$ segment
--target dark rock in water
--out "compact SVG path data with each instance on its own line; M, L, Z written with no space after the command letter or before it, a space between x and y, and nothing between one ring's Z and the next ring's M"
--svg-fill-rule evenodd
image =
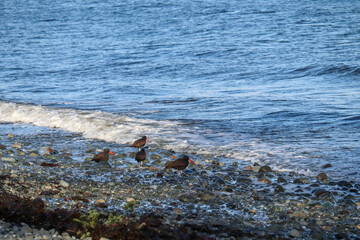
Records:
M284 178L283 177L279 176L277 180L278 183L287 183L287 180Z
M240 177L238 178L237 179L237 183L252 183L252 180L248 178Z
M96 163L96 166L102 168L111 168L111 166L108 162L104 161Z
M344 197L345 200L348 199L354 200L356 198L351 194L349 194Z
M347 239L347 235L345 233L341 232L342 233L336 233L335 235L336 239Z
M311 181L307 178L296 178L298 179L294 179L294 183L297 184L309 184L310 182Z
M259 173L257 176L258 179L264 178L265 176L265 174L263 173Z
M314 191L313 192L316 197L319 197L323 195L331 195L331 192L328 191L324 189L320 188L321 189L317 189Z
M226 186L224 189L225 192L233 192L234 187L232 186Z
M316 239L320 239L318 240L322 239L326 239L325 233L324 232L319 230L319 229L316 228L312 230L311 233L311 238Z
M333 186L337 185L337 183L332 181L328 183L329 186Z
M333 167L332 166L329 162L327 165L326 163L323 167L324 169L329 168Z
M135 177L131 177L126 181L129 183L139 183L139 179Z
M346 181L340 181L336 184L341 187L351 188L354 186L352 184Z
M6 148L6 146L1 144L0 145L0 150L5 150Z
M274 191L279 193L280 192L284 192L285 191L283 187L280 185L276 185L275 189L274 190Z
M357 195L358 191L358 190L354 188L353 188L349 190L349 192L356 193Z
M260 166L259 172L272 172L272 171L271 167L267 166L262 166L261 168Z
M163 162L162 161L158 159L158 160L153 161L152 164L155 165L163 165Z
M325 173L322 173L318 174L316 178L319 180L322 180L320 181L327 179L328 178L326 174Z
M256 161L253 165L254 166L260 166L260 163L259 165Z
M226 175L223 179L226 181L231 181L233 179L228 175Z
M162 178L163 176L164 175L160 172L159 171L156 175L157 178Z
M226 183L223 179L219 178L218 177L215 181L215 183L222 185L224 185Z
M344 199L343 203L342 201L343 206L347 208L350 207L355 207L356 209L357 205L353 200L349 199Z

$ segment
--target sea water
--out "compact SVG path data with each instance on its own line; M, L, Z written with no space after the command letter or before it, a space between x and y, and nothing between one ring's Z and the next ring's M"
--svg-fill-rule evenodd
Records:
M190 1L160 0L140 1L133 0L115 1L104 0L18 1L3 0L0 4L0 122L22 123L79 133L87 138L127 145L143 135L149 136L152 146L190 155L210 154L232 161L266 164L283 171L295 171L313 175L325 170L334 179L346 178L356 180L360 175L360 1L347 0L343 1L321 0L277 1L273 0L245 1L226 0ZM333 166L328 169L321 169L327 162Z

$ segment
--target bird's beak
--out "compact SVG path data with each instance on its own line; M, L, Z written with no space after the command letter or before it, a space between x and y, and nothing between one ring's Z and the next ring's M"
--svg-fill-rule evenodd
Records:
M190 161L194 164L192 165L196 165L194 161L190 159L188 160Z
M145 139L149 142L150 142L148 138Z
M113 152L109 151L110 154L115 155Z

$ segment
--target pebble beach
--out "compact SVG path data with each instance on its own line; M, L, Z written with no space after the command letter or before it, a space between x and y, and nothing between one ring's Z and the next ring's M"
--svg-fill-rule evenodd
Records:
M90 139L85 139L79 134L49 130L23 134L17 134L16 125L1 124L0 181L2 191L27 200L41 199L47 212L62 209L81 212L84 216L96 213L106 217L115 216L132 223L138 233L145 232L150 230L157 234L147 237L151 239L340 239L360 239L360 183L343 179L332 180L327 177L326 170L328 166L324 166L323 171L311 176L288 172L273 171L272 166L263 165L259 162L251 165L247 162L235 161L231 164L222 159L206 155L191 156L197 165L190 165L180 177L176 170L164 170L164 163L180 156L180 153L155 148L149 143L146 160L140 169L134 159L137 149L123 145ZM136 236L111 236L104 233L100 236L93 233L91 227L86 227L86 232L68 232L53 228L35 226L26 222L10 222L7 216L1 215L0 228L1 239L136 239ZM109 161L97 163L91 161L92 157L105 148L110 148L116 155L110 157ZM58 154L51 155L47 150L48 146L56 149ZM153 216L151 224L144 219L144 215Z

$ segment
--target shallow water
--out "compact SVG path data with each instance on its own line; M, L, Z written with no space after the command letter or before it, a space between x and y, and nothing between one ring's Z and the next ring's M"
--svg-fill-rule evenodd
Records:
M314 175L320 171L325 163L331 163L333 167L325 171L335 178L359 178L360 143L360 70L359 15L360 3L356 1L255 1L229 1L183 2L171 1L124 1L117 3L110 1L54 1L48 2L30 1L26 4L6 0L0 7L0 122L26 123L80 133L87 137L126 145L145 134L154 146L186 154L211 154L232 161L260 162L285 171L298 171Z

